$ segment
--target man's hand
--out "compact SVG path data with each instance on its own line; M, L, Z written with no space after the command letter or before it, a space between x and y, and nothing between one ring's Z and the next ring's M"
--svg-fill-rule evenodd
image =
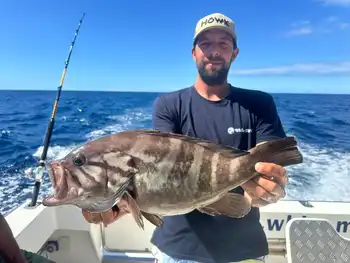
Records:
M114 222L125 215L131 213L131 207L128 202L127 199L122 198L118 203L109 210L105 212L99 213L93 213L83 210L82 209L82 213L86 221L90 223L98 224L102 222L103 223L105 227L110 224Z
M285 186L288 182L288 178L286 175L286 170L284 167L277 165L273 163L265 163L261 162L256 164L255 168L258 173L262 174L261 176L257 176L249 181L242 185L242 187L245 191L245 196L251 200L252 206L258 207L265 206L269 204L277 202L280 199L285 197Z
M102 222L103 223L105 227L110 224L112 223L122 216L123 213L119 210L117 206L114 206L113 208L105 212L101 213L93 213L83 210L82 209L82 213L86 221L90 223L98 224Z

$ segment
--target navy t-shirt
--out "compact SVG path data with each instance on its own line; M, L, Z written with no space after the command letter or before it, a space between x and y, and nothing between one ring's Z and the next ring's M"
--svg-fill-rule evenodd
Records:
M264 92L238 88L231 86L231 93L226 98L219 101L210 101L204 98L192 86L181 90L160 95L156 100L154 104L152 120L154 129L167 132L174 132L208 140L216 143L228 145L244 150L254 147L257 143L286 136L277 113L275 104L272 96ZM259 221L260 217L259 208L253 208L248 215L240 219L236 219L221 215L215 216L206 215L196 210L188 214L168 217L163 217L164 225L155 229L151 241L156 246L163 252L174 258L191 260L212 263L224 263L256 258L268 254L268 246L265 234ZM243 188L239 187L232 192L244 194Z

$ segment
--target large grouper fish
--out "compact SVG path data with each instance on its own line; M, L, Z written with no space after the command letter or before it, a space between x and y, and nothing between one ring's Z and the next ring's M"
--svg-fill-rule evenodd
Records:
M54 194L45 197L42 202L44 206L74 205L91 212L104 212L116 205L124 205L125 210L130 211L137 224L143 228L142 216L155 225L160 226L163 222L161 217L188 213L196 209L211 216L224 215L235 218L240 218L246 215L251 209L251 205L248 199L242 195L230 191L258 175L255 169L256 162L270 162L283 166L302 163L303 159L302 155L298 149L295 137L288 137L263 143L247 151L240 150L232 147L216 144L209 141L173 133L162 132L154 130L131 130L105 136L89 142L73 150L63 158L47 164L51 182L54 189Z

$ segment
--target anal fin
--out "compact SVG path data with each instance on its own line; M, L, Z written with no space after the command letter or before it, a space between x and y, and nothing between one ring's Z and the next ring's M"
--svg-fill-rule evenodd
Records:
M141 213L145 219L146 219L151 223L157 227L158 227L163 225L163 221L161 217L157 215L148 213L143 211L141 211Z
M251 208L251 204L248 199L244 196L239 194L233 193L228 193L219 200L211 204L204 207L198 208L199 211L203 213L208 214L212 216L221 215L225 215L234 218L241 218L248 214L250 212Z

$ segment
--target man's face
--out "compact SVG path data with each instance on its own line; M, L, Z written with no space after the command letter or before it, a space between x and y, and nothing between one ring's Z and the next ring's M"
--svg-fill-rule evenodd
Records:
M234 46L232 37L224 31L219 29L212 29L201 33L194 48L192 52L194 61L196 62L198 71L202 79L206 84L211 86L223 84L227 79L227 77L233 57L237 55L234 51Z

